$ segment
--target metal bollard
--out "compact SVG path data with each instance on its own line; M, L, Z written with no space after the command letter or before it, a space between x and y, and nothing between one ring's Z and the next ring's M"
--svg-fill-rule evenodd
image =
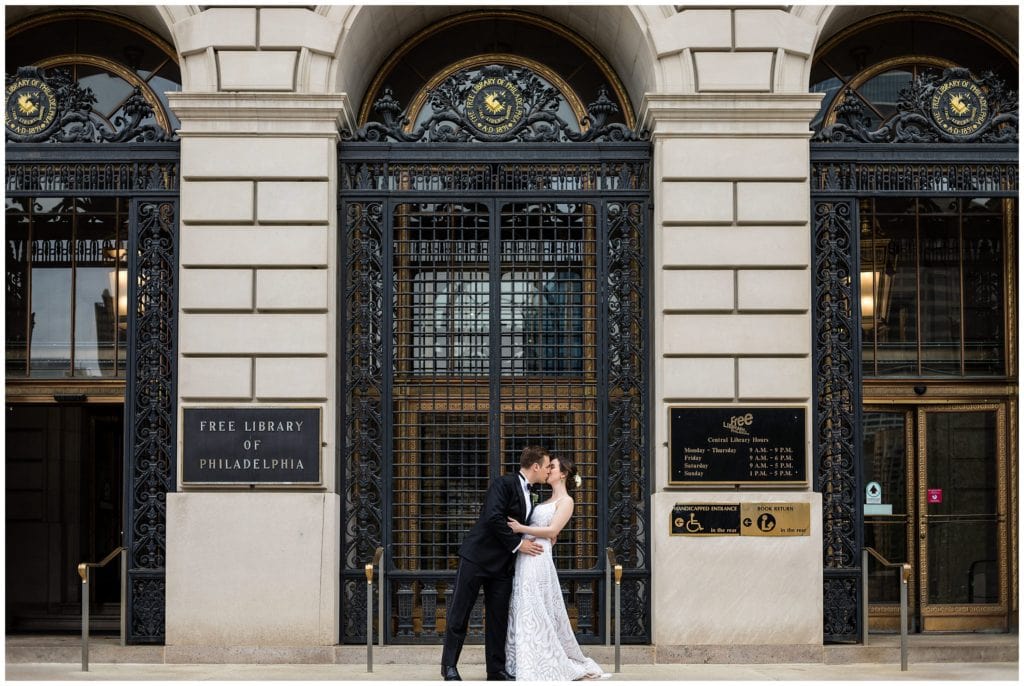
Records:
M616 564L614 567L615 583L615 673L621 672L620 650L621 644L621 587L622 573L623 569L621 565Z
M867 548L862 549L862 631L863 645L868 646L869 625L868 580L868 564L869 554Z
M908 585L911 572L911 566L907 563L903 563L901 571L900 596L900 625L901 635L900 642L901 664L901 671L907 671L908 667Z
M373 643L373 617L372 613L373 601L373 567L372 563L365 564L365 573L367 580L367 673L373 673L373 661L372 657Z
M89 671L89 583L90 571L86 562L78 565L78 572L82 580L82 622L81 639L82 643L81 668L83 672Z
M386 587L384 581L384 567L382 561L384 551L384 547L377 547L374 554L373 565L378 568L378 646L384 647L384 590Z

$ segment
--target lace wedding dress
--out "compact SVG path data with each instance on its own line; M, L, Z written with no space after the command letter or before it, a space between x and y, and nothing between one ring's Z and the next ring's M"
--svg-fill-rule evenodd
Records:
M516 681L567 681L585 678L608 677L597 663L583 654L576 640L564 603L549 539L537 539L546 550L538 556L518 555L511 599L506 650L506 669L516 676ZM557 500L535 506L529 526L544 527L550 525L554 516Z

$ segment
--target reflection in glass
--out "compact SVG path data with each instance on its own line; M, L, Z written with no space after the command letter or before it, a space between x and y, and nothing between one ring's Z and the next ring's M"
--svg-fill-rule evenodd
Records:
M7 377L29 375L40 378L79 377L123 377L127 347L128 281L127 267L128 203L119 198L70 197L9 199L7 203Z
M990 215L978 214L977 210L972 214L964 214L964 313L965 374L999 374L1003 369L1004 287L1003 265L1004 261L1002 217L997 214ZM976 201L968 202L968 207L974 206Z
M92 215L87 222L80 221L76 233L75 334L75 376L111 376L115 373L114 366L115 330L117 323L116 299L117 273L116 267L117 249L115 216ZM123 278L127 286L126 272Z
M5 218L6 270L7 283L5 305L6 347L6 376L25 376L27 372L27 358L29 298L29 263L28 258L29 220L27 215L11 211L11 205L9 201L7 214Z
M881 503L892 505L892 515L865 515L865 545L873 548L891 562L907 562L906 441L906 414L902 412L863 412L863 464L864 482L878 482L882 489ZM899 603L899 575L870 558L869 563L869 597L872 604Z
M954 217L920 216L920 292L922 356L922 375L943 374L960 374L960 249L958 220Z
M865 376L925 376L999 375L1005 373L1006 305L1005 296L1004 211L1013 213L1013 203L984 198L876 198L860 202L860 273L859 284L862 320L862 362Z
M31 375L35 377L64 377L70 375L71 337L71 324L70 311L72 273L69 267L51 266L32 269L31 300L32 304L31 325Z
M942 503L926 504L928 519L928 602L933 603L995 602L999 594L997 530L998 497L997 450L997 417L994 411L974 412L929 412L927 416L927 489L942 489Z

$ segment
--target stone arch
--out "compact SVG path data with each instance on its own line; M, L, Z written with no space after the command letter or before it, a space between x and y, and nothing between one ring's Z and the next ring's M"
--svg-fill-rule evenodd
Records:
M350 108L358 108L377 69L394 49L417 32L449 16L477 8L466 6L372 6L325 6L317 9L318 13L342 26L341 36L332 69L331 81L336 91L348 96ZM525 10L557 22L576 32L597 49L610 64L624 84L634 109L638 109L644 94L660 88L662 80L650 34L646 9L627 6L594 7L532 6Z
M63 5L16 5L8 6L5 10L5 25L9 27L34 16L48 13L59 10L95 10L104 13L123 17L153 32L161 38L173 44L174 42L171 30L171 23L168 19L169 10L182 10L185 6L177 7L164 7L136 5L109 5L78 5L73 8Z
M990 33L1015 53L1019 53L1019 11L1015 5L1002 5L1000 6L946 6L935 9L934 14L946 15L965 20ZM877 15L895 12L892 6L834 5L823 7L802 6L795 11L813 17L817 30L817 34L814 47L815 51L808 60L807 84L809 88L809 69L817 50L844 29ZM912 11L925 8L910 8Z

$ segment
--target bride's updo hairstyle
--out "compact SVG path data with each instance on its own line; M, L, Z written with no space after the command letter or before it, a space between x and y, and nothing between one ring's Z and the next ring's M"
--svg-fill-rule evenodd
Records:
M565 476L566 480L566 489L570 494L574 492L577 486L577 481L578 477L576 468L571 458L564 456L551 457L558 460L561 474Z

